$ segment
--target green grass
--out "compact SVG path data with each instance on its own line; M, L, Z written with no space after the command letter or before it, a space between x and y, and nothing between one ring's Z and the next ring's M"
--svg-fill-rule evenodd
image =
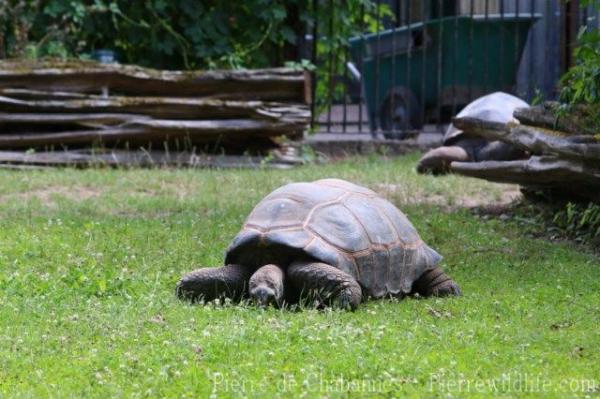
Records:
M494 218L483 220L460 206L465 200L498 201L504 190L501 186L455 177L422 177L413 172L416 155L394 159L364 158L323 166L309 166L289 171L106 170L64 170L32 172L0 171L0 397L208 397L211 393L219 397L342 397L346 396L409 397L465 397L514 396L579 397L600 395L600 272L598 258L569 243L556 244L526 236L517 223ZM464 297L448 299L418 299L370 301L354 312L305 310L300 312L256 309L250 306L192 306L174 298L174 284L183 273L199 265L220 265L225 248L255 203L272 189L287 182L317 179L321 177L345 178L381 191L410 217L425 241L445 256L442 265L463 288Z

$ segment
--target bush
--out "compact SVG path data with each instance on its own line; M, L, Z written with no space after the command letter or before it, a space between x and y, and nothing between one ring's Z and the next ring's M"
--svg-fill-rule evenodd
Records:
M125 0L3 0L0 4L0 58L15 57L39 58L48 56L59 57L89 57L94 50L106 48L116 50L121 61L163 69L222 68L259 67L282 65L287 61L300 61L304 34L315 22L312 0L254 0L232 1L206 0L149 0L132 2ZM320 5L319 31L325 33L331 19L334 35L327 34L320 44L319 52L334 51L347 40L347 36L363 26L367 29L372 26L376 8L371 0L336 0ZM366 11L364 20L360 20L362 8Z
M591 125L595 130L600 131L600 32L597 28L589 29L583 26L578 35L578 45L574 52L575 64L562 76L561 83L560 99L563 105L559 110L559 115L569 112L572 107L577 104L585 104L589 110L589 114L594 116L583 122ZM600 0L582 0L581 7L593 6L600 10Z
M287 52L292 51L297 41L298 28L308 19L307 12L300 7L304 0L247 0L240 2L173 0L151 0L140 2L119 0L9 0L0 4L0 21L3 30L0 34L0 46L4 56L27 56L36 58L46 56L86 56L96 49L107 48L116 50L123 62L168 69L186 69L204 67L266 66L277 62L277 57L285 57Z
M596 241L600 239L600 204L593 203L583 204L579 204L570 202L565 205L563 209L556 212L553 220L557 227L575 239L586 241Z

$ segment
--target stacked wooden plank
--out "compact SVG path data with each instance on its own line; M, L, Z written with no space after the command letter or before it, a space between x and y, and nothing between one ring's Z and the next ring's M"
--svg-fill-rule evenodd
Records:
M95 150L82 149L78 150L39 152L0 151L0 169L20 169L43 168L50 166L83 168L92 167L119 167L123 168L136 167L174 167L197 168L270 168L285 169L293 167L302 163L295 154L291 156L275 151L275 156L266 158L261 156L241 155L227 155L198 153L191 151L180 151L176 152L149 150L122 150L118 149L104 150Z
M584 107L575 107L561 114L558 103L549 102L542 105L526 109L517 109L513 115L520 123L503 124L472 118L455 118L453 122L455 126L468 134L482 137L492 141L499 140L513 145L525 151L527 155L526 159L511 161L457 162L451 163L451 168L454 172L468 176L481 178L496 182L513 183L536 189L548 189L575 197L584 197L595 201L600 200L600 130L593 129L594 121L589 119L596 117L591 109Z
M28 63L4 60L0 65L0 150L59 150L102 147L136 149L142 147L146 149L168 148L172 151L223 151L234 154L263 153L268 149L277 147L283 136L289 140L300 140L310 120L309 97L309 82L306 74L301 71L283 68L255 70L209 71L158 71L134 66L73 61Z

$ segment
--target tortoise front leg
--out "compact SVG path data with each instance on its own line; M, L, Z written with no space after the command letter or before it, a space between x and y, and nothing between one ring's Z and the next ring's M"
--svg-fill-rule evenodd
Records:
M225 265L227 266L212 268L201 268L191 272L182 277L177 284L176 291L177 296L182 299L188 299L193 301L202 299L209 301L219 297L227 297L235 299L239 299L246 290L251 271L246 267L239 265Z
M417 167L417 172L422 174L427 173L431 173L435 175L448 173L450 168L450 164L455 161L467 162L472 160L466 150L459 146L442 146L427 152L419 161Z
M270 264L261 267L253 274L249 281L249 292L252 299L261 306L267 306L271 304L279 306L282 304L284 296L284 272L278 265Z
M418 280L413 283L413 293L417 293L422 296L435 296L439 297L448 296L460 296L461 292L460 288L456 282L451 279L440 267L436 267L425 272Z
M287 270L287 277L295 288L304 295L308 295L318 300L323 304L331 304L336 307L353 310L357 308L362 299L362 291L360 286L356 280L350 275L330 265L312 261L298 261L291 264Z

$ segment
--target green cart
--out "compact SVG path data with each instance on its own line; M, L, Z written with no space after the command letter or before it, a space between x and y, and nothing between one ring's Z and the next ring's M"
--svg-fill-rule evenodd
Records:
M426 121L434 117L438 120L443 112L466 105L470 100L494 91L512 91L516 81L517 70L530 27L541 15L523 15L506 14L498 15L455 16L436 19L375 33L350 38L350 52L354 64L352 68L359 71L362 76L364 94L372 133L381 129L386 137L402 138L404 132L421 128Z

